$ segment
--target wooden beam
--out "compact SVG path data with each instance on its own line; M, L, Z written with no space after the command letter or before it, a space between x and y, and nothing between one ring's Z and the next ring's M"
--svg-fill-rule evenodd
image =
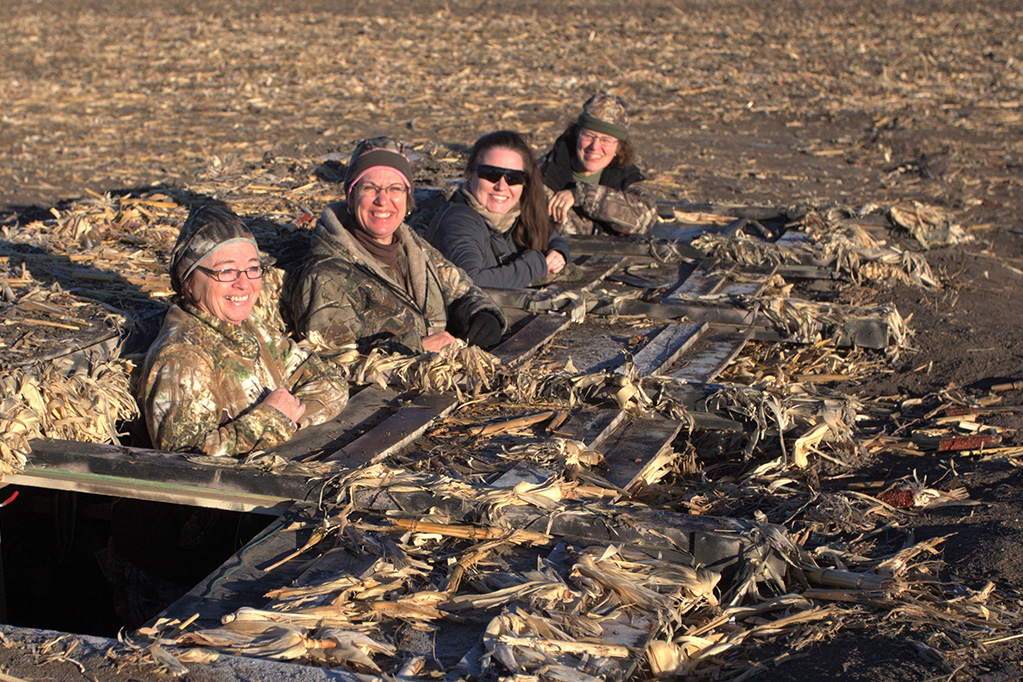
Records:
M664 418L657 415L632 418L623 428L618 430L608 439L602 448L608 469L603 476L609 481L619 487L628 490L636 482L637 478L652 460L667 449L682 430L683 426L681 422Z
M657 373L674 363L677 359L691 349L698 339L710 326L706 323L681 322L670 324L660 332L633 357L633 364L639 375L644 376ZM624 373L624 368L618 368L616 373Z
M750 336L750 329L730 326L715 326L700 337L699 342L685 360L681 368L670 373L670 377L691 383L708 383L739 354Z
M367 462L382 459L397 452L418 438L434 421L447 415L457 405L457 397L450 395L421 394L405 405L399 408L396 413L349 444L328 454L322 461L336 463L345 467L358 466Z
M221 467L190 462L182 454L137 448L72 441L36 439L30 442L31 450L26 470L4 480L30 486L236 510L280 514L280 505L307 498L314 493L317 484L309 482L307 474L290 475L234 466Z
M505 364L513 364L522 362L531 357L548 343L553 336L572 323L568 316L559 316L547 314L539 314L534 317L516 333L504 341L491 352Z
M394 411L392 406L398 395L394 390L373 385L364 387L353 394L345 408L334 420L318 425L300 430L288 441L267 451L289 460L307 461L317 459L346 445L365 432L391 415Z

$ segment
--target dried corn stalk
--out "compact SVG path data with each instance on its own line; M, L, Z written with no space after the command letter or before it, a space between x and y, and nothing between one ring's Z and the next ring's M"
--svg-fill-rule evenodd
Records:
M30 451L29 441L34 438L49 438L101 443L117 443L117 422L138 416L138 406L129 389L129 369L126 361L108 361L68 373L56 364L46 363L23 369L8 370L0 379L0 472L7 474L22 468Z
M388 354L376 349L361 355L353 345L340 350L327 346L317 332L313 332L302 344L326 357L344 372L349 381L356 383L374 383L381 386L394 385L402 389L438 393L453 391L462 399L467 395L475 397L493 389L499 377L499 361L480 347L454 344L442 353L427 352L418 355Z
M878 242L860 227L853 225L836 226L817 212L810 212L797 227L805 234L805 239L789 241L782 245L765 241L743 233L727 236L716 233L705 233L693 241L693 245L704 250L714 258L750 265L787 265L810 264L826 267L849 277L856 282L893 281L929 289L940 288L940 284L926 260L920 255Z
M908 231L925 249L935 246L943 246L972 241L973 237L965 233L961 226L953 222L948 213L938 207L923 204L916 201L895 204L889 208L888 215L893 224Z

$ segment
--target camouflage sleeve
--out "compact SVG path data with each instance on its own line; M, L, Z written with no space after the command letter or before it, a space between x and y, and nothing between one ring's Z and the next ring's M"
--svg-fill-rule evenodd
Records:
M461 326L468 327L468 319L480 311L486 311L492 313L500 320L503 333L507 327L507 322L502 309L493 299L475 284L466 272L446 259L437 249L424 240L416 238L426 255L428 261L437 274L442 288L446 297L449 315L457 309L458 314L466 316L466 319L461 321Z
M344 409L348 400L348 385L340 371L336 368L320 359L316 354L284 337L282 341L290 346L285 370L287 374L287 388L306 405L306 410L302 425L316 425L334 418Z
M274 407L258 404L236 418L221 425L214 394L214 374L208 360L195 348L178 346L165 348L157 357L149 372L143 395L147 426L155 447L162 450L180 452L201 452L212 456L245 454L255 449L271 447L290 438L295 429L290 419Z
M302 277L289 297L289 301L297 333L305 339L313 332L317 332L319 336L317 347L325 355L333 355L356 343L362 332L362 326L359 312L363 307L354 288L355 278L337 268L315 270Z
M624 190L613 189L602 185L593 185L585 183L577 183L573 190L576 209L585 217L600 224L610 231L617 234L637 234L646 233L655 224L657 217L656 201L640 183L633 184Z

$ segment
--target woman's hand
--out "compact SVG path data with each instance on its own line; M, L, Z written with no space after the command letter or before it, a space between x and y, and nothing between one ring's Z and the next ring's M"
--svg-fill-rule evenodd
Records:
M265 404L275 408L281 412L297 425L306 412L306 407L301 400L292 394L285 388L277 388L267 395L262 402Z
M423 344L424 350L434 352L440 352L449 345L456 342L458 339L446 331L442 331L423 338Z
M565 258L561 252L554 250L550 250L546 255L547 270L548 274L554 275L559 273L566 265Z
M564 189L554 194L548 202L548 212L554 221L559 223L565 220L569 211L575 205L574 195L572 189Z

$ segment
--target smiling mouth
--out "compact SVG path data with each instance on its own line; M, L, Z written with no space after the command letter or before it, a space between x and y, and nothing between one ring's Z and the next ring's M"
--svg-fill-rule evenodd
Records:
M226 296L227 300L233 303L243 303L248 301L250 297L248 294L243 296Z

